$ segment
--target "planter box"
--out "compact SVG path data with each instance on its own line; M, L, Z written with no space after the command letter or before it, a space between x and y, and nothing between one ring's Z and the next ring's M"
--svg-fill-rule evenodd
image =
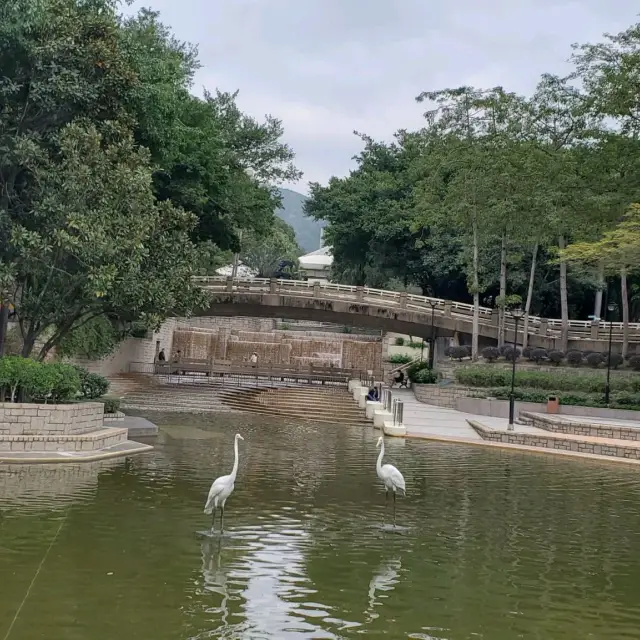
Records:
M96 402L86 402L88 403L66 404L5 403L0 403L0 437L12 435L80 435L103 428L104 410L104 404Z

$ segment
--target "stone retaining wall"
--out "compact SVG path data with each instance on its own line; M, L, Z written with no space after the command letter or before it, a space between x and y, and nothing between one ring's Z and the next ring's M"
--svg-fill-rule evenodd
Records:
M612 439L636 441L640 440L640 428L627 427L608 424L599 424L591 422L580 422L577 420L566 421L557 419L552 416L542 416L535 413L524 412L524 416L528 418L532 421L533 426L552 432L583 436L606 438Z
M104 408L103 403L84 403L64 405L50 404L14 403L0 403L0 438L5 436L28 435L80 435L103 428Z
M557 437L525 433L497 431L485 428L480 423L470 420L469 423L483 439L488 441L519 445L600 455L640 460L640 445L621 445L612 441L608 443L604 441L600 443L581 439L575 436Z
M457 401L461 398L467 397L471 394L473 390L467 387L463 387L454 385L438 385L412 384L412 389L417 400L424 403L447 408L457 409Z

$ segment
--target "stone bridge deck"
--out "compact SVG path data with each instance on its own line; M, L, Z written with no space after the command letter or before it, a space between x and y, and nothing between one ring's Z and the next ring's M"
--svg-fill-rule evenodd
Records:
M323 321L374 328L430 338L432 320L439 337L472 333L473 305L401 292L330 283L312 283L305 281L266 279L236 279L221 277L199 277L194 279L211 295L210 307L201 311L198 315L270 317ZM623 343L623 323L614 323L571 320L569 324L569 348L606 351L611 326L613 343ZM561 348L561 320L530 316L528 332L530 345L548 348ZM480 307L479 334L490 342L496 341L498 334L498 310ZM640 343L640 323L630 323L629 328L630 352L634 352ZM513 342L515 326L513 318L506 318L506 341ZM522 322L518 329L518 342L522 341Z

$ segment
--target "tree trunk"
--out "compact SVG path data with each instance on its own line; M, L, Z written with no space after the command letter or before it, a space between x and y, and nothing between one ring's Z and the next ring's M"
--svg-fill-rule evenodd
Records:
M567 280L567 265L565 260L561 260L560 265L560 292L561 314L561 350L566 352L568 348L569 320L568 313ZM566 246L565 236L561 235L560 234L558 243L560 250L563 250Z
M627 355L629 343L629 303L627 283L627 272L626 268L622 268L620 273L621 283L621 302L622 310L623 332L622 357L626 357Z
M500 289L499 294L500 302L499 306L498 327L498 349L504 345L505 337L505 328L506 306L505 307L507 282L506 283L507 271L506 259L507 257L507 242L506 233L503 232L502 236L501 249L500 275L499 284Z
M8 324L9 308L8 304L0 305L0 357L5 356L7 334L8 332Z
M479 259L478 234L477 221L474 216L473 225L473 261L472 268L473 272L472 277L473 299L472 341L472 361L478 361L479 322L480 304L479 277Z
M35 343L36 337L35 333L31 330L29 330L23 340L23 345L21 353L22 357L26 358L30 357L34 347Z
M529 317L532 300L535 277L537 262L538 245L537 242L534 246L532 253L532 259L525 308L525 312L523 326L523 335L522 346L524 350L528 345L528 339Z
M594 309L593 315L597 318L601 318L602 310L603 292L605 284L604 261L600 260L598 267L598 288L596 292L595 300Z

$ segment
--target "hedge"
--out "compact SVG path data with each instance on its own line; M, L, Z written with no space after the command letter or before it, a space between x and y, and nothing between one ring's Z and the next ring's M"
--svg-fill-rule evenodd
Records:
M560 372L516 371L515 386L543 390L566 391L576 391L588 393L604 393L606 381L604 373L590 375L586 374L576 375L569 372ZM496 369L483 366L470 366L455 370L455 377L457 382L466 386L488 388L510 387L512 371L505 369ZM633 393L640 392L640 376L630 376L611 378L611 389L616 391Z
M410 362L415 358L407 354L394 354L389 357L388 361L393 364L406 364Z
M0 400L14 402L19 401L48 402L59 403L72 402L79 399L95 399L101 396L107 391L109 384L105 378L88 372L76 366L60 362L40 362L18 356L8 356L0 358Z
M543 391L538 389L516 388L514 392L514 398L519 401L537 403L546 403L550 395L558 398L561 404L567 405L632 410L640 411L640 393L617 392L611 394L609 406L605 404L603 395L576 391L572 392L562 391ZM508 400L510 396L510 387L501 387L497 388L491 388L481 393L474 394L475 397L491 397L501 400Z

